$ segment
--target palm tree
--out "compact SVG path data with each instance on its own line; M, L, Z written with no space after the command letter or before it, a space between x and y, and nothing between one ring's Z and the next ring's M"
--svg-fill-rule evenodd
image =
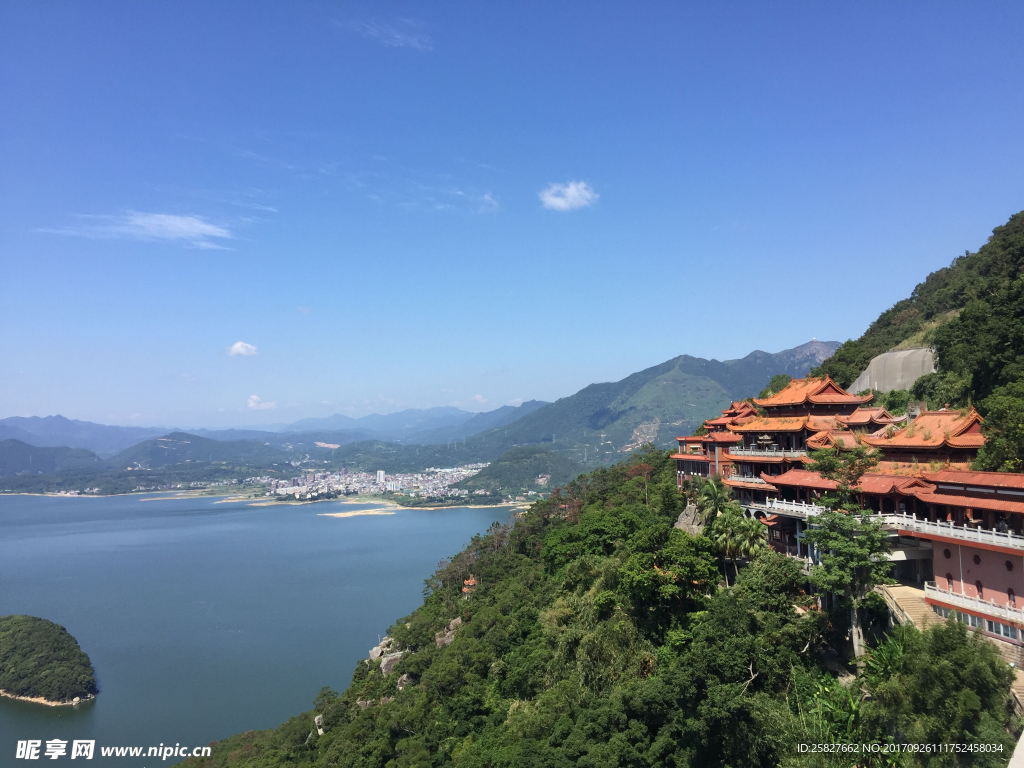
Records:
M740 556L750 561L762 554L768 549L766 530L764 524L754 518L744 518L744 522L737 532L737 545Z
M734 584L738 574L737 558L752 560L767 550L767 541L765 528L760 521L744 517L741 508L734 502L729 502L725 506L722 514L716 519L712 535L712 540L722 553L723 557L732 561L734 573ZM726 583L729 587L728 577L726 573Z
M738 572L735 558L740 554L740 544L742 540L740 532L744 524L742 514L737 507L727 504L721 516L715 519L712 536L712 540L721 552L723 557L732 561L734 568L734 583ZM723 567L727 587L730 586L727 573Z
M704 525L709 525L714 522L717 517L724 512L731 502L729 492L718 480L708 480L702 486L699 492L697 507L703 518Z

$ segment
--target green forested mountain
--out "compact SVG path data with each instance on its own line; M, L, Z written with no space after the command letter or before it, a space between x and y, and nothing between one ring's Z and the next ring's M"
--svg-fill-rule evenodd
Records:
M731 401L756 395L776 373L802 376L838 348L838 343L813 341L775 354L756 351L741 359L724 361L709 360L683 355L629 376L617 382L593 384L572 395L545 406L504 427L483 432L467 439L467 446L478 444L492 446L491 455L496 455L506 448L525 445L544 445L588 466L617 461L626 453L650 442L667 448L678 435L689 434L709 415L714 415Z
M108 461L109 467L118 469L133 468L157 468L186 463L229 463L255 467L286 463L296 457L280 447L252 440L226 441L214 440L182 432L174 432L155 439L144 441L117 454Z
M548 404L544 401L532 400L524 402L517 406L505 405L491 411L476 414L457 425L416 432L403 441L424 445L440 444L460 440L479 433L507 425Z
M621 464L592 472L531 509L512 527L496 525L429 577L423 606L391 626L388 657L356 663L350 687L340 694L324 688L310 710L271 730L239 734L214 745L212 757L185 760L186 767L337 766L341 768L574 768L579 765L648 768L695 766L1004 766L1020 727L1008 703L1012 672L990 643L955 620L921 632L900 627L888 635L884 612L877 615L872 649L859 670L844 663L844 611L818 612L799 563L763 549L732 586L723 584L718 541L730 529L716 522L699 537L673 528L681 503L669 454L650 449ZM892 760L847 754L822 755L799 752L797 744L991 743L991 752L961 755L915 754ZM479 583L467 599L461 589L471 573Z
M71 702L75 697L84 698L97 692L96 682L89 658L80 648L76 640L61 626L41 618L19 615L0 616L0 690L12 695L34 698L43 698L52 702Z
M0 440L0 475L11 475L21 473L51 473L63 471L95 468L100 469L105 466L95 454L88 450L64 447L39 447L14 439Z
M950 266L931 274L910 296L882 314L860 339L847 342L817 370L831 374L845 384L858 375L872 357L902 342L929 343L936 349L937 372L918 379L910 396L928 401L931 408L975 406L985 418L986 443L976 463L977 469L1013 471L1024 470L1024 211L993 231L989 241L976 252L956 258Z
M532 491L551 491L570 482L582 472L583 467L570 459L542 448L533 446L510 449L478 474L459 483L457 487L472 491L485 490L506 495Z
M1004 290L1021 277L1021 269L1024 264L1024 211L1015 215L1004 225L996 228L988 241L976 252L956 257L949 266L933 272L913 290L910 297L899 302L881 314L858 339L848 341L812 372L816 375L829 374L843 386L849 386L866 367L872 358L898 346L920 346L935 345L941 335L938 328L945 328L970 304L985 303L994 291ZM940 351L939 367L951 365L952 361L948 354L944 361Z

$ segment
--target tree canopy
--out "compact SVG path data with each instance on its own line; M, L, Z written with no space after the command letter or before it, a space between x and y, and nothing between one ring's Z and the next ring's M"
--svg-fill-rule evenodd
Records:
M52 702L70 702L76 697L85 698L98 692L90 660L65 628L47 620L35 617L19 615L0 616L0 689L11 695L33 698L42 698Z

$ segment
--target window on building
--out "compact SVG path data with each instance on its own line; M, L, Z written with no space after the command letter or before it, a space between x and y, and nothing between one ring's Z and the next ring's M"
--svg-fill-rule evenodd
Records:
M951 559L951 550L947 548L943 550L943 552L945 559Z
M984 599L984 592L982 583L980 580L975 582L975 586L977 591L977 597L980 599Z
M947 573L945 578L947 583L947 590L951 592L953 591L953 577L951 573Z
M973 561L976 565L980 565L981 561L980 555L976 554L973 557Z
M1003 623L990 620L986 620L986 630L990 633L999 636L1017 640L1019 636L1017 628Z
M1008 602L1010 606L1016 606L1015 592L1012 588L1008 588L1007 592Z
M1006 560L1005 563L1006 570L1009 572L1012 572L1014 567L1013 562L1009 560Z

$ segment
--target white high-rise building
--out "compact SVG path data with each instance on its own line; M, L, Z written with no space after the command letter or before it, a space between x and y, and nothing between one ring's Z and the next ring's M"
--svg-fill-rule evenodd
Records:
M385 470L378 470L376 474L377 482L383 484L385 481Z

